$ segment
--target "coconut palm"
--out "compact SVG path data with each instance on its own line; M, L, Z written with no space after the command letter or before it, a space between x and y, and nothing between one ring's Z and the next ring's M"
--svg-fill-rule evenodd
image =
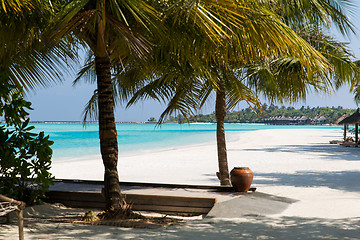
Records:
M51 30L51 36L55 44L68 35L76 37L81 44L90 49L94 56L95 68L97 80L97 89L100 148L105 169L104 178L104 189L107 210L118 211L121 215L127 211L125 203L121 195L117 168L118 154L118 147L114 113L114 104L111 74L111 62L115 59L126 59L127 56L135 55L140 58L145 56L150 50L150 43L139 33L151 28L152 17L156 17L154 9L143 1L137 0L129 1L123 0L119 1L113 0L81 0L77 1L67 1L61 10L54 19L54 26Z
M325 73L320 71L316 72L312 72L304 65L300 63L292 56L281 57L272 62L276 69L277 77L273 79L273 86L267 86L259 83L258 79L269 77L269 74L264 74L264 76L254 75L250 78L245 77L245 83L249 88L259 92L265 93L265 96L275 98L281 101L288 100L293 102L306 97L306 89L310 86L317 90L326 90L331 84L331 78L336 82L340 79L350 81L360 72L350 60L351 56L349 52L343 45L324 35L319 29L321 27L327 27L333 21L343 34L349 31L353 31L353 27L342 11L345 10L334 1L292 1L293 4L287 4L281 1L271 1L271 9L279 13L282 17L283 21L320 52L328 59L333 70ZM226 88L220 87L216 92L216 109L218 150L219 170L219 178L222 185L224 181L224 175L228 177L227 161L226 156L226 147L223 126L226 110L226 106L232 107L235 105L225 103ZM249 74L250 70L248 67L237 65L228 73L237 75L238 80L245 73ZM312 31L298 31L299 26L314 23L314 20L317 25ZM267 56L258 62L264 63L274 58L274 56ZM247 100L235 97L229 91L227 96L232 95L232 99L236 99L235 104L241 100ZM229 76L223 72L222 76ZM228 89L234 89L234 85ZM309 7L309 10L303 10Z
M281 1L271 1L268 6L281 15L284 22L294 30L312 46L320 52L329 60L332 70L324 74L324 72L311 72L295 58L292 56L280 57L268 56L263 59L242 68L233 69L239 79L243 78L250 89L254 89L257 93L257 96L260 92L271 100L295 102L300 99L305 99L307 89L311 86L316 90L327 91L332 84L331 79L336 83L340 80L350 82L360 73L358 68L350 61L351 55L344 45L338 42L322 33L319 27L327 27L331 22L335 23L342 33L346 33L353 30L353 26L345 16L342 7L335 1ZM225 97L225 88L221 91L217 91L216 104L216 111L217 121L224 121L225 115L225 100L220 95ZM277 74L272 74L263 70L260 66L270 62L266 69L274 71ZM312 28L300 27L315 22L317 25ZM268 84L270 81L261 81L265 79L269 80L269 76L273 84ZM225 149L225 141L220 138L223 147ZM221 167L220 169L220 182L222 178ZM228 171L222 172L228 177ZM256 75L252 70L256 69ZM349 2L342 2L346 4Z
M324 72L311 72L305 66L300 63L292 56L280 57L268 56L255 64L253 63L248 66L233 69L238 78L243 80L246 85L255 91L257 96L261 93L271 100L295 102L300 99L305 99L307 90L311 86L318 91L326 91L332 86L331 79L336 83L340 80L350 82L354 77L360 73L358 68L350 61L351 55L344 45L325 35L318 28L325 27L330 23L329 18L334 22L341 32L346 33L354 30L352 25L343 13L343 9L334 2L326 1L291 1L295 4L287 4L280 0L271 8L280 12L284 22L288 25L320 52L329 60L332 70L324 74ZM225 89L216 92L216 116L218 124L221 128L220 132L223 133L223 122L225 118ZM224 137L218 138L218 151L224 148L222 158L225 159L226 147ZM228 176L228 170L224 167L220 167L221 156L219 156L219 175L220 181L222 181L222 174ZM258 67L271 61L271 66L267 68L273 70L277 74L271 74ZM315 22L318 25L313 28L299 31L299 27ZM270 78L273 84L264 84L262 80ZM259 70L257 74L253 74L253 68ZM309 11L305 10L306 6L311 8ZM318 14L323 10L326 14ZM219 150L219 138L221 146Z
M214 90L216 97L217 139L220 185L229 185L229 173L227 163L224 123L226 109L232 109L239 101L244 100L259 106L258 98L244 84L254 83L249 85L257 91L267 91L269 96L280 98L290 97L294 101L294 96L305 96L306 88L311 85L316 89L327 89L330 83L329 76L340 73L348 79L354 75L355 69L348 60L349 54L343 49L337 52L325 51L319 47L326 45L313 41L308 41L315 46L319 45L318 49L330 60L336 72L314 71L308 65L312 60L302 63L298 62L296 57L288 53L286 57L278 58L272 54L263 55L257 51L253 51L254 55L251 63L262 61L268 62L272 59L274 64L282 68L284 77L287 69L287 77L274 79L276 84L270 86L258 85L255 75L246 82L242 75L251 72L251 68L239 60L243 52L232 45L228 45L238 57L228 55L222 46L217 48L211 53L215 56L211 64L205 63L200 60L188 59L191 64L181 66L176 63L176 58L172 61L168 59L160 64L161 66L156 78L150 77L148 85L141 89L130 102L130 105L143 97L151 97L160 100L169 100L168 106L161 118L175 110L179 110L184 114L194 113L189 108L200 109ZM263 6L266 6L277 12L282 12L283 20L293 27L300 23L315 23L324 27L332 20L342 32L352 31L352 25L344 15L341 8L331 1L294 1L294 4L287 5L284 1L262 1ZM290 69L297 76L300 81L291 81ZM199 67L207 64L210 65L210 70ZM276 87L282 86L281 91L277 91ZM175 67L168 65L175 62ZM332 46L329 41L326 46ZM165 80L171 77L171 81ZM280 83L279 79L285 80ZM308 13L304 6L310 11ZM297 9L301 6L301 11Z

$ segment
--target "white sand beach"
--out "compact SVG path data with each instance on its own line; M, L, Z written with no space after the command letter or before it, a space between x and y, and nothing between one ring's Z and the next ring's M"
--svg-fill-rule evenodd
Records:
M232 139L227 146L230 171L235 166L247 166L255 172L253 186L260 192L297 200L281 213L259 216L250 216L227 219L204 219L188 220L186 224L156 229L130 229L101 226L93 226L48 222L41 218L41 213L25 216L25 239L221 239L360 239L360 148L347 148L337 145L330 145L328 141L336 139L341 140L343 130L337 129L285 129L242 132L232 132L227 134ZM216 142L205 144L171 148L159 150L120 154L119 159L119 172L121 181L215 185L219 184L215 174L217 167ZM103 176L103 167L99 155L80 159L66 159L54 161L52 171L56 178L101 180ZM17 239L17 231L15 223L11 225L0 225L0 239ZM49 206L54 208L51 214L78 210Z

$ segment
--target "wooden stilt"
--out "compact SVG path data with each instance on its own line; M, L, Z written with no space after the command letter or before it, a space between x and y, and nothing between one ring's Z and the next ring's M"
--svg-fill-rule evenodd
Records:
M358 143L358 123L356 123L355 126L355 143Z
M23 210L21 207L20 210L16 210L16 212L18 220L18 226L19 236L19 240L24 240L24 233L23 228L24 224L23 217Z
M25 208L26 204L23 202L12 199L0 194L0 200L3 201L11 203L15 203L17 206L16 213L18 220L19 238L20 240L24 240L24 233L23 228L24 224L23 215L23 209ZM9 216L8 214L7 217ZM9 217L8 220L10 219Z

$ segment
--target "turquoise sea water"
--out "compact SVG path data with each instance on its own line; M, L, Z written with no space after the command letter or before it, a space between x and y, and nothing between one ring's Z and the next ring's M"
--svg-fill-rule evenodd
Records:
M181 145L198 144L205 143L211 141L215 141L216 137L216 124L164 124L159 127L154 124L121 123L117 124L119 149L120 153L124 153L132 151L139 151L152 149L171 148ZM90 155L95 155L99 154L99 150L98 127L97 123L88 123L85 128L81 123L32 123L37 132L43 131L50 136L50 139L54 141L53 150L54 152L53 159L68 157L78 157ZM295 128L318 129L341 128L341 126L331 126L327 125L317 126L308 125L302 126L291 126L287 125L283 126L275 125L253 124L225 124L225 129L229 134L226 136L231 136L231 132L238 131L254 131L264 129L286 129Z

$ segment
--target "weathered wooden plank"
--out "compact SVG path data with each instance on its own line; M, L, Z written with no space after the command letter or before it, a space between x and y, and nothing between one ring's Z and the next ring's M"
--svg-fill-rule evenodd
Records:
M215 198L198 198L192 197L170 196L149 195L129 194L125 195L127 201L133 203L134 205L139 204L152 205L175 206L201 207L211 207L215 204L216 200ZM103 197L100 193L78 192L69 192L55 191L51 191L46 195L51 199L55 199L59 201L64 200L69 201L92 202L103 202L105 201Z
M216 198L204 198L192 197L170 196L148 195L132 194L126 194L127 201L133 205L132 209L136 211L148 211L157 212L170 215L177 215L194 216L208 213L211 209L216 201ZM105 209L105 201L101 193L91 192L73 192L51 191L46 195L49 197L48 201L52 203L58 202L70 207L94 208Z
M179 213L177 212L186 213L201 214L205 214L209 212L212 209L210 208L202 208L178 206L171 206L153 205L133 205L132 209L138 211L147 211L165 213Z
M74 201L93 202L104 202L105 200L101 193L93 192L74 192L56 191L51 191L46 194L49 198L49 199L66 200Z
M211 206L210 208L191 207L181 206L172 206L154 205L150 205L134 204L131 208L135 211L145 211L162 213L172 215L176 215L180 213L182 214L180 215L193 215L191 216L197 215L206 214L211 210ZM95 202L88 202L72 201L62 200L61 203L68 207L91 208L101 209L105 208L105 203Z
M127 201L129 202L133 202L135 204L156 205L171 206L178 206L199 207L211 207L215 204L216 200L215 198L204 198L188 197L170 196L148 195L130 194L126 194L125 196Z

